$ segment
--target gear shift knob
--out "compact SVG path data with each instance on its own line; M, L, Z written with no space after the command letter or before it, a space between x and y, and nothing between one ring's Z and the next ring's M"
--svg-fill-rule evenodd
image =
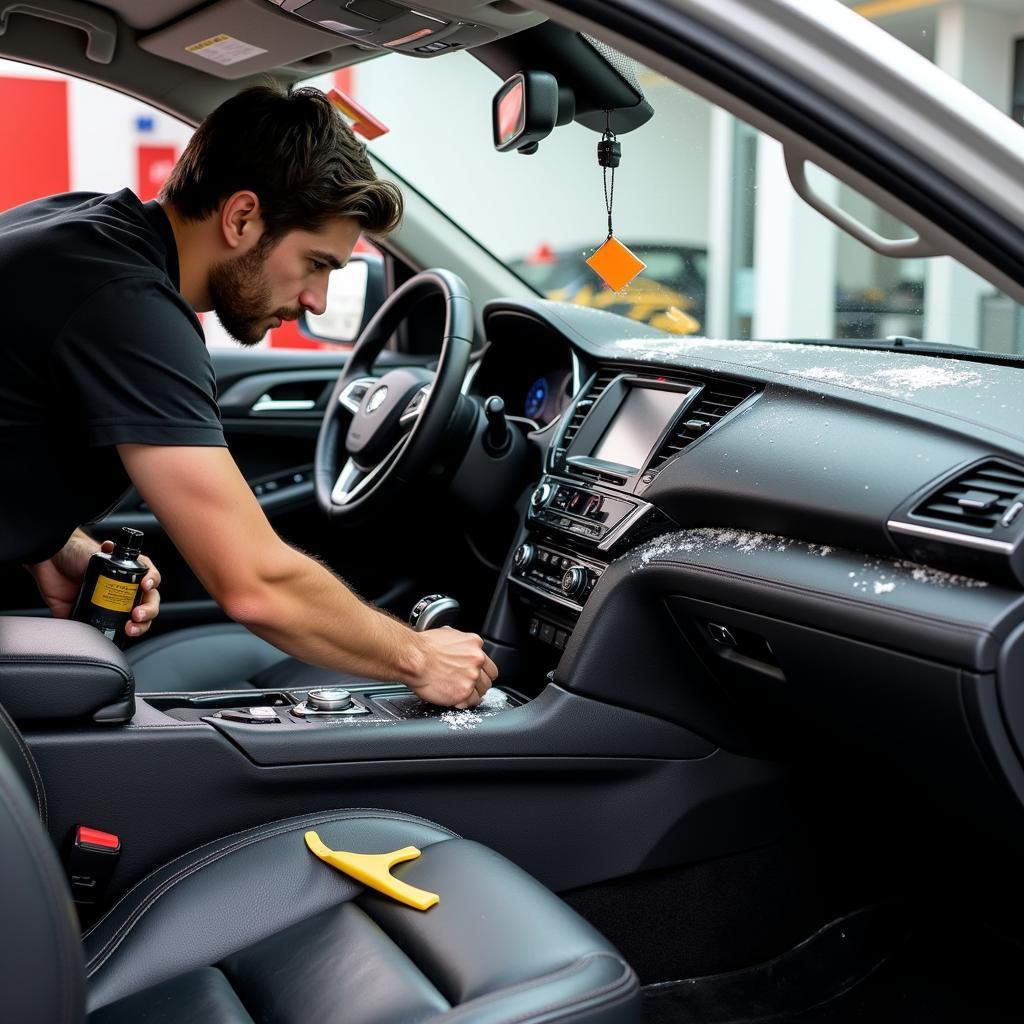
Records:
M448 625L454 625L458 618L461 609L458 601L451 597L441 594L433 594L425 597L416 603L409 616L409 623L417 632Z

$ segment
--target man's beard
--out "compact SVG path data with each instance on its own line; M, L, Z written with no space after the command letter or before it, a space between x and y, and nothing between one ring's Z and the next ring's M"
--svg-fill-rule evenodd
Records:
M265 262L271 247L260 244L246 254L215 264L210 270L208 284L214 310L227 333L241 344L248 347L258 344L267 332L267 320L277 317L280 321L297 319L302 309L270 308L271 290L265 276Z

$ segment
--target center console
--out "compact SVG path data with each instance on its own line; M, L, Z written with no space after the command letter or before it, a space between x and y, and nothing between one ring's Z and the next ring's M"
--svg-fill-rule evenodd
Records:
M702 386L624 373L613 378L594 399L591 385L568 413L550 449L545 474L532 492L525 522L526 534L514 551L507 577L510 597L520 610L526 638L554 655L564 649L589 596L611 560L628 547L673 528L674 524L640 496L652 478L650 467L662 445L699 398Z
M148 695L145 700L150 707L177 721L191 723L203 721L216 727L229 723L281 728L276 731L297 731L362 724L375 725L418 719L445 718L456 724L464 719L467 725L479 715L492 715L524 704L524 697L506 688L493 687L475 709L464 711L437 706L422 700L402 684L368 683L297 690Z

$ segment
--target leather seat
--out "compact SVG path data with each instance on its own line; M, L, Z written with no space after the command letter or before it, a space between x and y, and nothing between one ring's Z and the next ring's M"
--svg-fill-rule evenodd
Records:
M4 955L0 960L5 1019L24 1024L81 1023L87 1008L89 1024L167 1024L194 1021L206 1024L287 1024L317 1020L362 1024L395 1024L402 1021L479 1024L638 1023L642 1020L637 978L616 950L538 882L494 852L428 821L390 810L346 809L292 818L231 835L184 854L139 882L87 933L80 948L73 909L55 852L38 818L45 813L45 792L31 756L6 713L0 708L0 934ZM423 856L393 869L397 877L440 894L440 903L422 913L368 890L313 857L304 846L303 832L314 827L329 847L377 853L413 844Z
M203 690L305 688L363 682L362 678L310 665L287 655L238 624L222 623L180 629L145 641L127 650L126 656L135 677L135 691L141 693L198 691Z

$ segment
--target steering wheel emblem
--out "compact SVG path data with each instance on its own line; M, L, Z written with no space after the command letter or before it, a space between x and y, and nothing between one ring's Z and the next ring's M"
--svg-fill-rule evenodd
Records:
M366 411L369 414L375 412L382 405L386 398L388 393L388 389L387 385L380 385L370 396L367 402Z

